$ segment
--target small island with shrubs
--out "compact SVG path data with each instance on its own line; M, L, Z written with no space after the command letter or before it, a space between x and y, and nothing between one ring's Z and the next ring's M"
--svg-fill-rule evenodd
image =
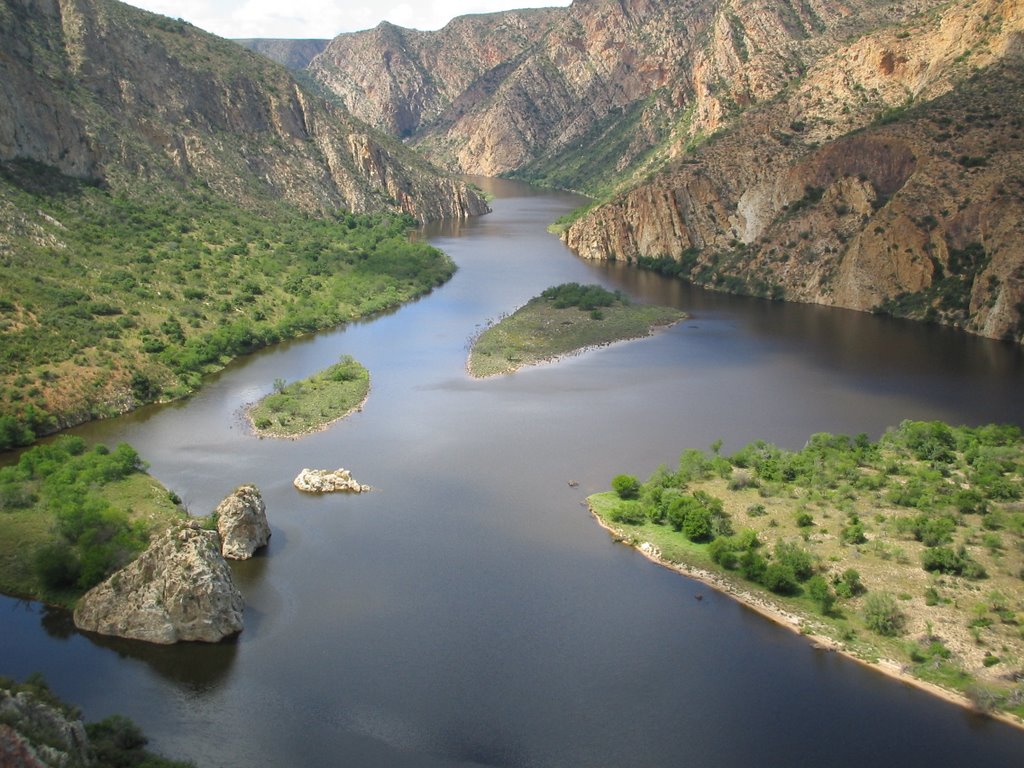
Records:
M325 429L331 424L360 409L368 396L370 387L369 371L349 355L345 355L338 363L305 379L287 384L281 379L274 381L274 391L246 410L255 433L260 436L295 438Z
M813 434L802 450L792 452L757 440L729 456L720 455L720 441L708 451L685 450L675 468L660 467L645 483L626 473L613 478L612 491L588 497L590 510L613 535L658 562L711 585L781 623L814 638L817 642L950 699L1024 726L1024 474L1024 441L1017 426L950 427L942 422L905 422L873 442L865 435Z
M649 335L657 328L671 325L685 318L685 313L673 308L633 304L620 292L611 292L599 286L568 283L547 289L511 315L488 327L473 340L467 365L470 375L476 378L512 373L522 367L547 362L584 349Z

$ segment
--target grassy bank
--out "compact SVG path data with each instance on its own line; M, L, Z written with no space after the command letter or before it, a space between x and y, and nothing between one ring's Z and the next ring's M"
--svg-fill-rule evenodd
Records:
M49 444L36 446L24 452L17 464L0 469L0 592L69 607L87 590L136 557L144 549L151 534L163 530L187 517L177 498L143 470L143 463L133 448L123 443L112 450L100 445L88 449L78 437L62 437Z
M468 361L468 370L475 378L514 372L521 367L541 363L587 348L649 335L654 328L672 324L685 317L684 313L673 308L632 304L619 293L612 293L597 286L583 286L573 283L548 289L511 315L490 326L473 341Z
M296 437L321 430L359 408L366 399L370 388L370 379L368 370L347 354L340 362L305 379L287 384L280 380L275 383L275 391L248 409L247 414L254 431L260 436L283 437Z
M967 699L981 711L1002 711L1024 719L1024 478L1024 443L1016 427L953 428L940 423L906 422L874 444L866 438L815 434L802 451L788 452L759 441L728 457L691 450L683 453L676 469L661 468L644 484L625 474L614 479L614 491L590 497L591 510L617 537L667 565L676 566L852 656L894 673L905 673Z

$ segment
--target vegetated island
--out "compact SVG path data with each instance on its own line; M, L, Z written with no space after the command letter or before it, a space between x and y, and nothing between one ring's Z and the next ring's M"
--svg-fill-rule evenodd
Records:
M726 593L772 619L809 636L821 644L951 700L1024 727L1024 442L1015 426L952 427L940 422L906 422L872 442L865 436L814 434L801 451L790 452L758 440L728 457L719 455L720 441L708 452L684 450L675 469L660 467L644 484L629 474L614 477L613 490L587 499L592 513L618 540L633 546L652 559Z
M370 388L369 371L350 355L344 355L338 363L305 379L287 384L281 378L274 382L274 391L246 410L253 431L259 436L295 438L325 429L333 423L360 409L367 399Z
M480 378L514 372L522 367L549 361L585 349L649 335L656 328L671 325L687 317L679 310L668 307L632 304L621 292L611 292L599 286L568 283L549 288L512 314L487 328L473 340L467 364L470 375Z

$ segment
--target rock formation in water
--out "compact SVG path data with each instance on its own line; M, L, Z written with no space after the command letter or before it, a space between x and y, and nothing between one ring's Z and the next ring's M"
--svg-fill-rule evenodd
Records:
M243 627L243 598L233 582L230 569L221 553L218 533L203 528L194 521L154 539L146 550L134 561L85 594L74 611L75 626L82 630L160 644L171 644L182 641L216 642L239 633Z
M348 470L341 468L334 470L327 470L303 468L293 482L294 486L301 491L318 494L336 492L348 492L361 493L371 491L370 486L361 484L353 478Z
M245 485L238 488L223 500L217 507L214 513L221 542L221 552L225 558L239 560L251 558L257 549L267 546L271 533L266 513L266 506L257 487L250 485Z
M768 4L746 0L581 0L526 20L515 13L455 20L439 33L412 32L388 25L336 38L310 65L310 73L370 123L397 133L439 161L464 172L511 175L598 196L597 203L563 232L566 244L587 258L639 261L712 288L893 314L943 323L993 338L1024 339L1024 240L1021 236L1022 132L1021 70L1024 57L1024 7L1014 0L922 0L896 5L860 0L795 0Z
M469 216L487 211L486 203L463 183L438 173L415 155L352 118L350 114L301 88L285 69L248 50L182 22L151 14L112 0L10 0L0 7L0 48L6 52L0 63L0 160L33 160L130 195L136 187L202 184L238 204L255 205L262 196L282 197L311 212L400 210L422 220Z

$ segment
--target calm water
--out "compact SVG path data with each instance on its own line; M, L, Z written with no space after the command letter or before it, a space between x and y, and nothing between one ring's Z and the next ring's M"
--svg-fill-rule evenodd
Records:
M254 481L263 490L274 534L266 556L234 567L247 601L245 630L235 644L159 648L80 636L63 615L10 599L0 599L0 673L20 678L38 669L91 720L121 711L142 724L158 750L208 766L708 766L1021 765L1024 733L984 720L837 657L813 650L800 638L611 542L581 504L620 471L646 475L681 452L723 438L726 452L759 437L796 449L814 431L878 434L905 418L1024 424L1024 366L1019 350L939 330L822 308L780 305L709 294L615 265L590 265L570 255L544 227L578 201L512 183L481 180L497 197L492 215L427 233L460 267L454 279L435 293L388 316L276 347L233 365L190 400L77 430L91 440L132 442L195 513L205 513L237 485ZM677 304L693 318L652 338L607 348L511 376L476 383L463 373L468 339L484 325L549 286L571 280L621 288L639 300ZM238 410L270 390L274 378L300 379L346 354L353 354L372 371L372 393L364 412L300 442L257 440L245 432ZM377 490L361 497L307 497L293 490L290 480L304 467L347 467Z

